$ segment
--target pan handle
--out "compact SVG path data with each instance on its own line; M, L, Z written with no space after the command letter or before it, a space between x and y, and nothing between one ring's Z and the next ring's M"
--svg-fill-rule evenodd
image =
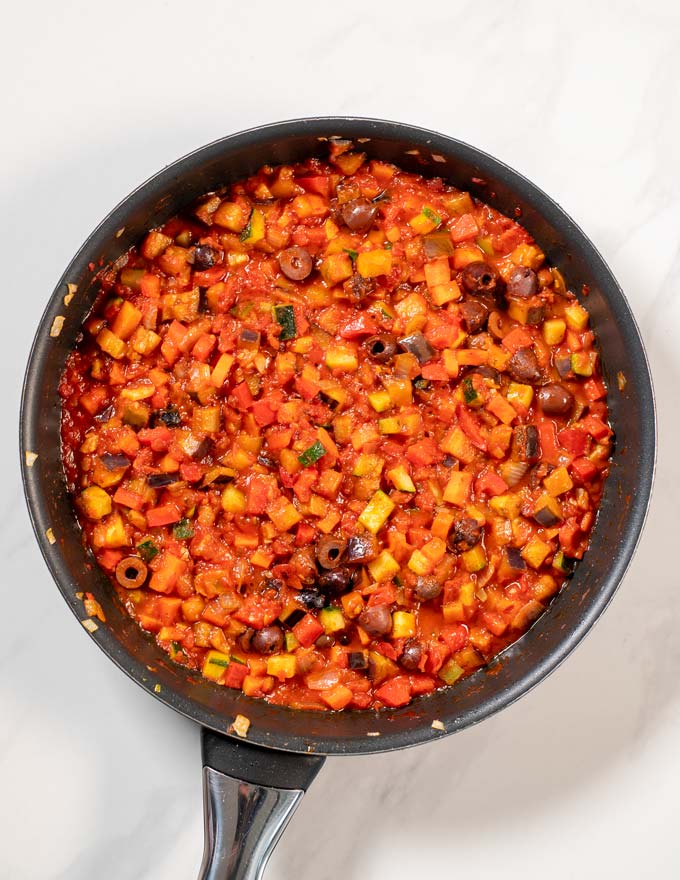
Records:
M305 792L326 760L321 756L296 754L254 746L246 742L233 740L203 728L202 736L204 819L205 834L203 859L198 880L260 880L270 855Z

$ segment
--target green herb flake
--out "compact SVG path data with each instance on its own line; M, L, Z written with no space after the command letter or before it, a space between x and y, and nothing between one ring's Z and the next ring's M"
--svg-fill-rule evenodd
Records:
M385 250L391 250L393 247L393 243L388 241L386 241L383 246Z
M254 212L252 209L245 227L242 231L240 235L240 241L243 242L247 240L251 236L252 232L252 220Z
M180 652L182 651L182 647L179 642L175 641L172 641L171 644L172 649L175 654Z
M403 586L403 582L398 575L393 578L393 582L396 586L401 587Z
M441 224L442 218L431 209L428 207L424 207L422 210L423 215L436 224L437 226Z
M287 304L285 305L278 305L274 307L274 313L276 320L281 327L281 332L279 338L282 341L290 340L295 338L297 334L297 329L293 305Z
M194 536L194 532L191 521L187 518L183 518L173 526L173 535L176 539L181 540L192 538Z
M343 248L343 251L349 255L352 262L353 263L355 263L358 257L358 252L352 249L347 248Z
M479 395L474 387L470 378L466 378L463 382L463 392L464 398L466 403L473 403L479 399Z
M313 464L326 454L326 449L322 443L318 440L298 456L298 461L305 467L311 466Z
M147 539L136 546L143 560L148 563L160 552L151 539Z

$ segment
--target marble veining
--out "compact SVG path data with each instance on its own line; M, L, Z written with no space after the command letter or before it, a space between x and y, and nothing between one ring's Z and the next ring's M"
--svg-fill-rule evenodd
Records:
M270 863L266 878L375 880L433 876L569 880L579 877L680 877L677 835L680 716L680 593L673 555L678 533L680 335L680 73L680 10L672 0L635 3L448 2L433 0L420 10L401 2L326 6L298 0L283 5L202 3L199 10L176 0L120 1L114 10L82 0L37 3L8 6L3 15L0 194L5 333L0 352L5 430L1 435L2 636L0 644L0 880L183 880L196 874L203 850L198 729L133 686L93 645L65 607L40 556L22 499L16 431L21 379L34 328L58 276L89 231L127 191L175 157L226 133L275 119L324 114L376 115L431 127L469 141L508 162L552 194L593 238L625 289L647 344L656 387L660 434L657 486L644 538L619 595L586 642L547 682L505 712L457 736L398 754L329 760L298 810Z

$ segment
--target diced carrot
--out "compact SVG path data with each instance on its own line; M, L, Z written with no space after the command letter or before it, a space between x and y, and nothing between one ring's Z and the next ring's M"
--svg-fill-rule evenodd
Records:
M517 327L504 336L501 344L509 352L514 353L521 349L530 347L533 341L532 337L527 331L520 327Z
M597 475L598 470L595 464L587 458L583 457L574 460L570 466L570 472L577 482L584 485L591 481Z
M475 483L475 489L476 493L484 493L490 496L500 495L508 491L509 488L506 482L491 468L487 468L480 474Z
M144 505L144 500L142 496L136 493L130 491L122 487L119 487L113 497L113 500L117 503L121 505L140 512Z
M291 629L300 643L304 647L310 647L324 631L323 627L316 618L309 614L307 614Z
M453 242L457 244L467 240L476 238L479 233L479 228L473 215L468 213L462 215L456 219L450 228L451 237Z
M225 686L236 689L241 689L244 680L249 673L249 669L247 665L240 663L230 662L222 678L222 680Z
M175 523L181 519L181 514L175 505L171 504L167 504L150 509L146 514L147 523L150 528L158 527Z

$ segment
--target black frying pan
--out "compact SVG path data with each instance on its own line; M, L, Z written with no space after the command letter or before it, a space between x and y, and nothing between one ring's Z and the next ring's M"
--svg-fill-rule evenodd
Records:
M90 636L127 675L155 697L202 726L206 833L202 878L259 878L268 856L301 797L328 755L375 753L429 742L478 722L513 702L543 679L574 649L609 603L632 558L647 512L655 463L655 412L650 374L638 329L620 287L594 246L555 202L517 172L470 146L434 132L392 122L347 118L318 118L280 123L253 129L216 141L167 167L123 200L89 237L67 269L52 296L37 331L26 374L22 400L21 441L24 488L33 525L44 557L65 600L80 620L86 619L79 593L92 592L103 608L107 619ZM610 416L617 438L611 475L608 479L590 549L573 578L528 633L489 665L450 689L441 690L396 710L316 713L273 706L211 683L170 662L166 654L129 618L84 546L65 488L60 460L58 380L96 293L95 272L125 252L149 227L158 226L199 195L255 172L263 164L290 163L327 152L326 139L334 135L360 140L363 151L414 172L441 176L511 216L520 208L521 220L574 291L589 287L587 306L598 338L610 390ZM237 713L252 720L247 742L224 735ZM78 285L73 299L65 301L69 284ZM618 390L617 373L626 377L625 390Z

